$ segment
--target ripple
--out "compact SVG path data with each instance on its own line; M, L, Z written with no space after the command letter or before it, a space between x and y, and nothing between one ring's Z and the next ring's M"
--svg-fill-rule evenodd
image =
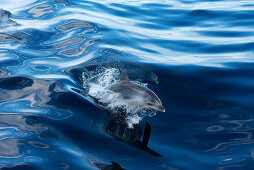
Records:
M12 43L10 42L21 43L26 42L26 41L21 39L21 38L16 37L12 35L9 35L4 33L0 33L0 43Z
M42 149L48 149L49 147L50 146L46 144L41 142L35 141L29 141L28 144L32 145L34 147Z
M11 13L8 11L0 9L0 29L3 28L11 26L17 26L18 24L14 21L10 19Z
M224 128L220 126L211 126L207 128L207 131L210 132L214 132L224 130Z
M74 21L69 21L63 24L56 27L56 29L57 29L63 32L68 32L76 29L83 28L93 28L94 26L93 24L83 21L78 21L72 20Z
M57 48L56 49L65 47L73 45L79 43L83 42L86 38L82 37L73 37L75 38L66 39L56 43L52 44L53 48Z
M254 88L253 73L254 21L253 2L249 0L232 1L226 0L191 0L169 1L133 0L129 1L117 0L102 1L78 0L23 1L3 0L1 4L0 17L0 103L0 167L19 169L35 168L48 169L81 169L104 168L149 169L252 169L253 151L253 97ZM150 125L150 137L148 125L141 121L132 129L111 120L105 111L96 107L82 87L81 73L98 68L124 68L136 80L150 86L160 95L168 114L153 114L145 119ZM156 150L162 157L154 158L149 148ZM150 140L149 144L145 145L148 135Z
M40 5L38 6L37 6L29 10L28 13L34 14L33 15L33 17L37 18L42 16L46 14L48 14L54 12L53 10L48 10L50 9L54 6L48 5Z
M24 156L20 153L18 145L18 140L16 139L4 139L6 140L1 140L0 147L1 151L0 152L0 157L3 158L17 158L22 156Z
M63 55L67 57L75 57L83 55L86 51L88 47L98 42L95 40L90 40L88 41L79 47L75 47L70 49L66 49L62 51L61 51L57 54Z
M42 71L46 71L51 69L52 68L48 66L38 65L39 66L34 66L34 69L37 70Z

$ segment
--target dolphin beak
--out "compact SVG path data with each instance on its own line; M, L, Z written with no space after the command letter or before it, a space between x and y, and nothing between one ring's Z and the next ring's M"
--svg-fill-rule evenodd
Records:
M158 111L165 112L165 110L163 106L159 106L158 109Z

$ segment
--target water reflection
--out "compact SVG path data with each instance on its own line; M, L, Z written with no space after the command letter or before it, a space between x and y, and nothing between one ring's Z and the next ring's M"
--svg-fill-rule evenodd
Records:
M34 16L33 17L37 18L42 16L46 14L54 12L53 10L48 10L50 9L54 6L48 5L40 5L38 6L37 6L29 10L28 13L30 13Z
M63 55L67 57L75 57L83 55L88 47L98 42L95 40L90 40L88 41L79 47L75 47L70 49L66 49L59 52L58 54Z
M1 105L0 111L3 113L17 113L34 114L43 115L53 119L63 119L67 118L73 114L70 111L62 109L58 109L58 107L48 102L53 98L57 99L57 94L65 91L60 88L60 84L55 81L51 80L47 81L43 80L38 80L25 77L17 76L9 77L4 78L0 78L0 107Z
M0 158L17 158L23 156L20 152L19 149L18 144L19 146L19 140L17 139L1 139L0 146ZM2 133L1 131L0 133Z
M27 148L26 141L33 136L40 136L40 133L47 129L44 126L40 124L31 124L27 122L27 116L24 116L18 115L14 113L1 113L0 126L0 159L1 157L0 163L2 167L9 166L31 163L32 163L30 158L34 156L32 152L31 151L32 148L28 149L24 149ZM5 159L9 160L10 161L5 161ZM37 140L41 140L38 137Z
M82 33L86 33L88 28L90 28L95 31L96 29L95 25L91 23L83 21L76 20L73 20L66 22L63 24L56 27L57 30L59 30L64 33L74 30L79 29L86 29L82 31Z
M5 33L0 33L0 43L23 43L27 41L23 39L22 38L16 37L16 36Z
M8 11L0 9L0 29L11 26L17 26L18 24L14 21L9 18L11 15L12 14Z
M207 153L220 155L225 160L220 163L226 166L221 166L221 169L232 167L236 165L244 164L246 152L238 152L239 146L244 150L249 150L252 146L254 142L253 133L253 119L252 114L242 113L240 114L231 114L230 116L226 114L219 114L215 117L208 123L197 123L191 124L188 134L192 140L194 146ZM229 164L233 165L227 166Z
M63 3L70 4L72 3L68 0L52 0L56 3Z
M83 42L83 40L84 42L86 38L84 37L72 37L74 38L65 39L67 40L62 40L62 41L51 44L52 47L56 49L62 48L73 45L79 43Z

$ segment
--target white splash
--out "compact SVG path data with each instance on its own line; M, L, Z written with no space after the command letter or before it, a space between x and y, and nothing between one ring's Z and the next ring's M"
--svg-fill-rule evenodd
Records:
M89 72L83 72L82 76L83 82L83 87L87 92L88 94L98 101L98 104L102 107L108 110L113 114L117 114L120 111L124 111L126 114L125 120L128 125L129 128L133 128L133 124L138 124L142 119L144 117L148 115L150 117L156 114L156 112L152 112L144 110L142 110L139 114L131 115L135 108L132 106L127 104L120 94L113 92L108 89L111 85L119 81L120 79L120 74L118 69L114 68L100 68L95 70L88 73ZM134 82L136 83L143 86L147 87L147 84L142 83L138 82Z
M139 124L139 123L142 119L142 117L137 114L133 115L128 115L126 118L126 122L129 128L133 128L134 123L135 124Z

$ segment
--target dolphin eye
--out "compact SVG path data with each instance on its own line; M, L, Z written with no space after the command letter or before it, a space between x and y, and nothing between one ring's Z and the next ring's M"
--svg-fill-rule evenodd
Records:
M151 106L153 104L150 103L146 103Z

